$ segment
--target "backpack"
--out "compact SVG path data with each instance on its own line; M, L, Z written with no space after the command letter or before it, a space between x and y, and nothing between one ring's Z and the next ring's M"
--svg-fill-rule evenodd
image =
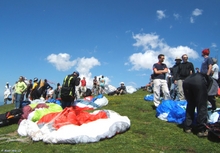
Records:
M63 84L61 90L61 96L64 97L69 96L73 96L73 92L72 94L73 89L73 85L71 83L74 78L72 75L69 75L65 77L63 81Z
M83 97L87 97L92 95L92 93L91 89L87 88L86 92L83 93Z
M41 96L43 92L42 88L44 84L44 81L40 79L37 84L36 88L32 91L31 96L33 100L35 99L39 99Z
M21 117L23 113L22 109L14 109L12 110L7 112L3 114L0 114L0 127L1 127L13 124L17 124Z

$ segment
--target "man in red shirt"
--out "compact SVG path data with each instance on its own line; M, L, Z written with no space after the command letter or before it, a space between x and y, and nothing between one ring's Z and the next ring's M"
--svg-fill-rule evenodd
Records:
M81 81L81 89L80 87L81 91L81 97L85 91L86 93L87 88L86 87L86 80L84 76L83 79Z

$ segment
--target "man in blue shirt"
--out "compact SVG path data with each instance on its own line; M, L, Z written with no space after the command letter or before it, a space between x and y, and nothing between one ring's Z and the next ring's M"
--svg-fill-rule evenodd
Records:
M158 57L158 63L155 63L153 66L153 76L154 80L153 81L154 87L153 91L154 89L154 103L155 107L159 107L158 106L160 103L160 91L162 88L163 95L165 100L170 99L170 97L167 81L165 78L166 78L166 73L168 72L168 68L167 68L166 64L163 63L165 58L166 57L162 54L159 54Z

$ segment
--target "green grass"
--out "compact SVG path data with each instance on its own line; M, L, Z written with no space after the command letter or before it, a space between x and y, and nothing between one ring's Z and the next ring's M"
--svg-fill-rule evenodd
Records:
M27 141L26 143L20 142L8 142L5 140L0 140L0 152L11 152L34 153L67 153L71 152L78 153L82 152L85 153L131 153L147 153L151 152L156 153L188 153L219 152L219 143L218 139L199 138L194 134L188 134L184 133L180 125L163 121L155 117L156 111L152 108L153 102L144 101L144 97L148 92L140 90L135 93L126 95L118 96L105 96L109 99L109 104L101 109L108 109L113 110L117 112L123 116L128 116L131 121L131 126L129 130L124 133L117 135L110 139L105 139L96 143L80 144L46 144L41 141L37 142ZM8 139L13 138L21 138L16 133L18 126L14 124L9 126L2 127L0 128L1 138L7 135ZM10 110L14 107L11 103L10 105L2 106L0 108L0 113L4 113Z

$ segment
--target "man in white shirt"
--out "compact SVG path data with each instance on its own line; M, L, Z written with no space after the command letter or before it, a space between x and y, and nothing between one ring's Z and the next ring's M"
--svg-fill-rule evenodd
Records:
M4 105L7 104L7 101L9 97L11 94L11 87L7 81L5 88L4 95Z
M217 59L216 58L212 58L213 62L212 69L211 74L212 72L212 77L217 81L219 77L218 75L219 67L217 64Z

